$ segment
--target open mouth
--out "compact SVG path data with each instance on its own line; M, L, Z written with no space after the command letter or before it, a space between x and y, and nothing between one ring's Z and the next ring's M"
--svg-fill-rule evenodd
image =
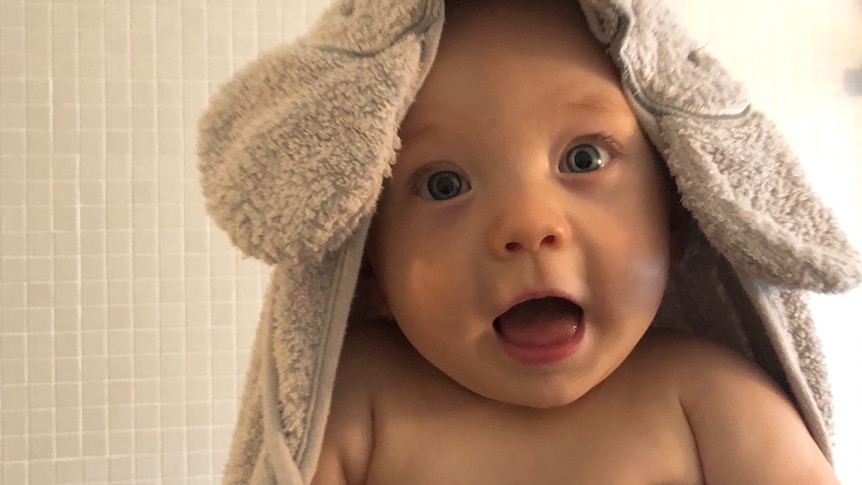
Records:
M493 325L496 333L504 349L516 360L530 364L548 363L564 358L573 352L579 338L583 333L583 309L575 303L561 297L544 297L530 300L517 304L495 319Z

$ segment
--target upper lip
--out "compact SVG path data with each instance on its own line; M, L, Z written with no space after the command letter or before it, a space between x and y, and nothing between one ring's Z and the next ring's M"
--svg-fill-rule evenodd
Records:
M562 290L554 289L548 289L544 290L535 290L522 293L508 304L498 316L498 317L510 310L517 305L527 301L545 298L559 298L564 299L582 308L574 296Z

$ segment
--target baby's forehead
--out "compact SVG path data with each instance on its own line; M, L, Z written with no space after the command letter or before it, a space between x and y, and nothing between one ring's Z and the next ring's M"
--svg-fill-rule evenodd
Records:
M465 125L468 129L478 124L507 116L531 114L534 109L550 115L560 112L575 111L584 117L611 116L624 116L630 124L636 122L621 85L619 72L606 51L606 47L593 37L576 2L555 2L544 0L536 4L525 2L503 2L504 7L483 10L481 6L489 2L481 1L449 19L444 27L437 56L402 125L402 133L407 136L429 124Z
M528 2L505 0L501 2L492 2L488 0L470 1L458 0L459 8L447 13L435 59L431 66L431 79L446 74L458 77L490 72L491 75L506 76L517 72L521 64L550 65L559 69L580 66L585 70L594 71L619 84L619 71L607 52L607 47L594 37L577 2L560 0L540 0ZM529 82L523 88L530 88Z

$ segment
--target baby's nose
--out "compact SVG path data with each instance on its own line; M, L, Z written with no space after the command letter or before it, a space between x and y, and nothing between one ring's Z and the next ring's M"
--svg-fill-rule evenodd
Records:
M512 240L504 244L506 253L516 253L522 251L536 251L543 247L552 248L556 246L559 238L560 229L555 227L549 227L544 231L539 232L546 233L543 238L541 233L534 236L526 234L520 235L513 235Z
M567 243L571 236L571 228L563 212L563 208L555 205L552 200L543 198L540 194L535 196L515 198L503 207L498 207L499 215L490 225L489 231L490 235L489 241L493 254L500 259L506 259L526 253L535 253L548 250L557 250Z

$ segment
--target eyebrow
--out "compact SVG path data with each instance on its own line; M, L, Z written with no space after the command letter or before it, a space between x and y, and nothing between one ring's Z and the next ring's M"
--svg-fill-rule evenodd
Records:
M571 94L577 92L579 83L570 83L553 91L543 102L548 104L555 103L557 108L564 108L582 112L584 111L607 116L613 115L615 111L630 108L624 96L616 97L604 92L595 90L575 96ZM444 121L432 117L432 119L426 119L408 131L399 130L399 135L403 143L420 138L428 132L436 130L443 126L451 127L452 124L461 124L465 127L471 127L471 123L455 118L448 118Z
M561 89L555 92L554 96L557 100L557 107L569 107L587 111L598 112L605 112L620 109L628 108L628 104L625 101L624 95L620 100L616 99L601 91L594 91L568 99L563 99L569 97L565 90Z

